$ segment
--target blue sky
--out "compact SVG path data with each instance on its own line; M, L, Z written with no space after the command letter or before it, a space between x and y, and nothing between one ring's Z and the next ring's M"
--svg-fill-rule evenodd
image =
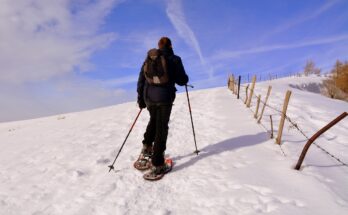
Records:
M266 0L262 1L252 0L237 1L231 0L96 0L66 0L51 2L36 0L2 0L2 6L0 10L0 62L2 66L0 73L0 93L2 110L0 116L0 121L16 120L106 106L128 101L135 101L136 80L147 50L156 46L158 40L162 35L172 38L175 53L182 57L183 63L192 83L198 89L225 85L228 73L232 73L241 75L256 74L265 78L270 74L286 74L300 72L307 60L311 59L326 72L331 68L336 59L348 60L348 1L344 0Z
M202 88L209 82L207 87L220 85L226 83L224 78L230 72L245 74L250 73L261 73L268 77L268 73L278 74L294 73L301 70L306 60L312 59L326 71L336 59L347 59L348 29L348 1L281 1L277 0L269 1L200 1L174 1L175 6L171 6L167 1L126 1L118 6L105 20L105 26L101 29L106 32L118 32L119 38L106 49L93 56L94 63L102 66L87 74L91 78L114 79L136 76L147 49L155 46L159 37L166 34L173 39L175 52L182 57L187 71L190 75L192 81ZM125 83L123 87L131 89L135 83ZM173 19L169 16L168 7L172 7ZM182 19L184 24L172 20L174 19Z

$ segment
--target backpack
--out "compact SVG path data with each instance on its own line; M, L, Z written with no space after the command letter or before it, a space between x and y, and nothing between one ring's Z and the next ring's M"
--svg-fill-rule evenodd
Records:
M154 85L162 85L168 83L169 80L168 75L167 63L165 58L158 49L152 49L148 51L146 61L145 59L144 68L144 75L148 83Z

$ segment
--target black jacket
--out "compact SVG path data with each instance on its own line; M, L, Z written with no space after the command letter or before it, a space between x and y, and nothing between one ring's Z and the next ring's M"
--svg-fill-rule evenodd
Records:
M147 106L151 105L166 104L171 104L174 102L176 89L175 84L182 86L188 83L188 77L186 73L180 57L175 55L172 49L161 49L162 54L164 55L166 59L169 79L169 81L166 85L162 86L150 85L146 80L144 73L144 63L139 74L138 82L137 86L138 98L138 104L145 102Z

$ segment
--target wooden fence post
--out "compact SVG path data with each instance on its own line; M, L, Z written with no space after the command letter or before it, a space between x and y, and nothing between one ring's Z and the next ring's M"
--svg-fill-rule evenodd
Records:
M229 90L230 88L230 74L228 77L227 86Z
M276 143L280 145L281 144L281 140L284 124L286 116L287 109L291 94L291 92L289 89L286 93L286 94L283 106L282 115L279 126L277 137L276 139Z
M264 111L267 103L268 99L269 98L272 87L273 86L269 86L268 89L265 101L264 100L263 108L262 108L260 116L258 120L258 123L260 123L263 116Z
M230 75L229 78L228 83L229 83L228 85L228 89L232 91L233 84L232 79L232 75Z
M233 84L232 91L235 95L236 94L236 90L235 79L234 75L232 73L232 78Z
M274 136L273 133L274 133L273 130L273 122L272 115L270 115L271 131L271 138L272 140Z
M234 81L234 86L233 84L234 88L232 89L234 89L233 92L236 96L237 94L237 88L238 86L235 79L233 79Z
M248 98L248 93L249 83L246 87L246 97L244 102L246 105Z
M260 94L257 98L256 110L254 116L255 119L257 119L258 115L259 106L260 104L261 96Z
M313 135L308 141L304 147L302 152L300 156L296 166L295 169L298 170L299 170L307 152L311 144L322 134L328 130L333 126L343 119L347 116L348 116L348 113L346 112L343 113L328 124Z
M234 94L234 78L233 73L230 78L231 86L231 90Z
M240 91L241 77L239 74L238 81L238 93L237 91L238 95L237 93L237 99L239 99Z
M250 107L252 99L255 86L256 79L256 75L254 75L252 79L252 83L250 91L250 96L249 94L248 100L246 105L248 106L246 107Z

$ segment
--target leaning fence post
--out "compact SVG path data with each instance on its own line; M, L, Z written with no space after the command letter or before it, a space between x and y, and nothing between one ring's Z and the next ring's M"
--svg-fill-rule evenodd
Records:
M250 92L247 103L247 105L246 103L247 107L250 107L252 98L253 96L253 94L255 86L256 79L256 75L254 75L252 79L252 83L251 87Z
M276 141L276 143L280 145L281 144L281 140L284 124L286 116L287 109L289 101L291 95L291 91L289 89L286 93L286 94L283 106L281 121L280 122L277 136Z
M239 74L238 81L238 90L237 99L239 99L240 91L241 77Z
M273 86L269 86L268 89L265 101L264 100L263 108L262 108L260 116L258 120L258 123L260 123L263 116L264 111L267 103L268 99L269 98L272 87Z
M244 102L246 105L248 98L248 93L249 83L246 87L246 97Z
M260 100L261 100L261 96L260 94L257 98L256 110L254 116L255 119L257 119L258 112L259 108Z
M311 144L322 134L328 130L333 126L336 124L348 115L348 113L346 112L343 113L332 121L327 125L321 129L310 138L303 149L303 150L300 156L296 166L295 169L298 170L299 170L301 166L307 152Z

